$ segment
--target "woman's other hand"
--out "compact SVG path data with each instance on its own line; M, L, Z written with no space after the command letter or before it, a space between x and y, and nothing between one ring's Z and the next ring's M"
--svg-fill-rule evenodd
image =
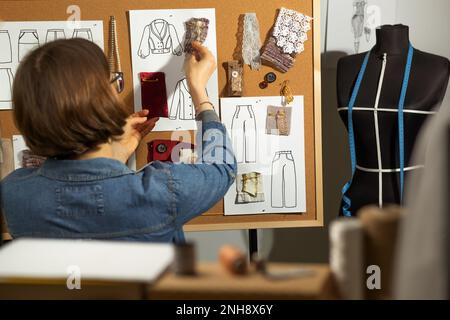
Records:
M143 110L133 114L126 120L126 123L123 129L124 130L124 134L118 138L112 143L113 147L114 158L124 163L126 163L131 156L137 148L140 142L146 135L152 131L156 124L159 118L155 118L147 119L148 110Z
M187 81L194 104L196 108L196 112L198 113L207 109L214 109L208 104L200 106L199 104L206 101L209 101L206 91L206 87L209 80L216 68L216 60L208 48L196 41L195 40L192 44L194 51L192 55L188 56L185 62L184 69Z

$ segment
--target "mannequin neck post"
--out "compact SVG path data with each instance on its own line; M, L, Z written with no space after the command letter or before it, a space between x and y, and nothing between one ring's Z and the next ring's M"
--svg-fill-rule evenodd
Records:
M409 27L404 25L385 25L380 27L376 31L376 44L373 51L375 54L379 54L381 55L385 53L392 55L407 54L410 42L409 35Z

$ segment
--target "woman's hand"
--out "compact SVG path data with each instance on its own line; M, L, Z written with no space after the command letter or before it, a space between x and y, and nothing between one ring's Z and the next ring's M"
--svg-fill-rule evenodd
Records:
M152 118L147 121L148 110L143 110L133 114L126 120L126 124L123 128L124 134L116 139L112 144L113 150L114 158L124 163L126 163L133 153L134 153L143 137L144 137L153 130L159 118Z
M214 109L209 105L199 106L201 102L210 101L206 93L206 87L208 82L216 67L216 61L210 50L195 40L192 44L194 53L186 59L184 69L187 81L190 91L197 113L205 110L202 109Z

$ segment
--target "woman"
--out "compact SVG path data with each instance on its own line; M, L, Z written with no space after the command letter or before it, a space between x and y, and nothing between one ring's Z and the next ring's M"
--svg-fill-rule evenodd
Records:
M136 149L141 139L151 131L158 119L146 119L147 111L143 111L128 117L111 81L107 61L101 49L91 42L81 39L57 41L44 45L33 52L23 61L16 74L13 91L14 116L16 124L32 153L49 158L40 168L18 169L3 180L1 190L3 210L11 237L84 238L166 242L183 240L182 228L185 223L206 211L222 198L235 179L236 165L226 132L205 93L206 85L215 68L215 60L209 50L198 43L194 43L195 53L186 60L185 67L186 76L196 111L196 119L202 124L199 130L200 156L196 165L153 162L136 173L124 165Z

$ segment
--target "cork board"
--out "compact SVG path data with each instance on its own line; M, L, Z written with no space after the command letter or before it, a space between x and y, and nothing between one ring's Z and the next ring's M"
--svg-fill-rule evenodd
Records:
M219 85L219 94L225 97L226 87L226 71L224 63L236 57L240 50L241 28L242 14L249 12L256 12L260 24L261 40L265 41L276 18L278 8L283 7L297 10L314 18L312 30L308 34L309 39L305 44L305 51L298 56L294 67L285 74L277 73L277 81L264 90L257 86L267 72L275 70L264 65L259 71L251 71L247 65L244 71L245 87L243 96L268 96L279 95L280 85L284 80L289 80L294 95L303 95L305 104L304 118L306 161L306 212L295 214L274 214L235 216L223 216L223 200L205 214L193 220L185 227L185 231L196 231L238 229L305 227L323 226L321 117L320 68L320 0L276 0L270 1L242 0L218 0L214 1L202 0L114 0L106 1L79 0L75 4L79 6L82 20L103 20L105 44L108 40L108 26L109 16L114 15L117 21L119 46L123 70L125 74L126 88L122 96L131 113L133 109L133 100L128 11L144 9L199 8L216 8ZM67 20L70 14L66 11L74 2L65 0L55 1L1 1L0 21L30 21ZM138 168L146 164L146 143L157 138L171 139L172 132L155 132L146 137L137 151L136 156ZM12 134L20 134L14 126L12 111L0 111L1 137L11 139ZM180 135L193 134L192 132L179 132Z

